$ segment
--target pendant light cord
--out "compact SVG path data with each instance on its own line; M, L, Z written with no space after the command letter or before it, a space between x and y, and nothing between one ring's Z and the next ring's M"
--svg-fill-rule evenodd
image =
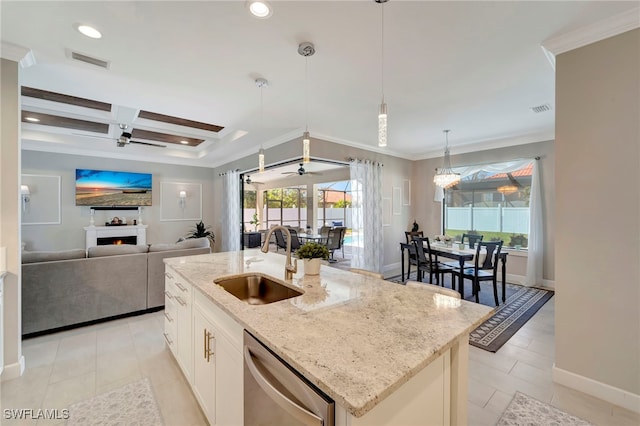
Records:
M384 103L384 3L381 3L381 79L382 99L382 103Z
M308 58L309 57L305 56L305 131L308 132Z

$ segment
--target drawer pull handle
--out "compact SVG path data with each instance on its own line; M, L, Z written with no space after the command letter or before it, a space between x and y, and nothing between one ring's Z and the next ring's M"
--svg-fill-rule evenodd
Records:
M170 292L169 293L166 289L165 291L165 295L170 299L173 299L173 297Z
M173 320L167 312L164 312L164 315L166 319L170 322L173 322Z
M170 279L173 279L173 277L170 273L166 272L165 271L165 276Z
M173 345L173 342L169 337L167 333L163 333L163 334L168 345Z
M177 296L175 298L181 306L186 306L186 303L181 297Z
M175 284L181 291L186 292L187 290L187 288L183 286L180 282L175 282Z

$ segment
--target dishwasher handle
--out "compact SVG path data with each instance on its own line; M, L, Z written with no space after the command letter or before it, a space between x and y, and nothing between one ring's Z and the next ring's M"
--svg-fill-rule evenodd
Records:
M263 391L276 403L283 409L300 421L307 425L314 425L321 426L324 424L323 419L293 401L283 394L261 374L253 360L253 355L248 346L244 346L244 354L245 362L252 376Z

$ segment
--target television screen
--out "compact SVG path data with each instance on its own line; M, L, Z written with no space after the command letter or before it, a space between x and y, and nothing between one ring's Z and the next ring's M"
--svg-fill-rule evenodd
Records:
M82 169L76 169L76 206L152 206L152 174Z

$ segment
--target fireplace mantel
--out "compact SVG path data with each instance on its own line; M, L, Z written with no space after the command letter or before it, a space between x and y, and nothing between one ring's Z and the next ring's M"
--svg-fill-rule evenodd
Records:
M137 245L142 245L146 244L146 231L147 225L137 224L139 225L123 226L92 226L84 227L86 234L86 248L97 246L97 238L114 237L137 236Z

